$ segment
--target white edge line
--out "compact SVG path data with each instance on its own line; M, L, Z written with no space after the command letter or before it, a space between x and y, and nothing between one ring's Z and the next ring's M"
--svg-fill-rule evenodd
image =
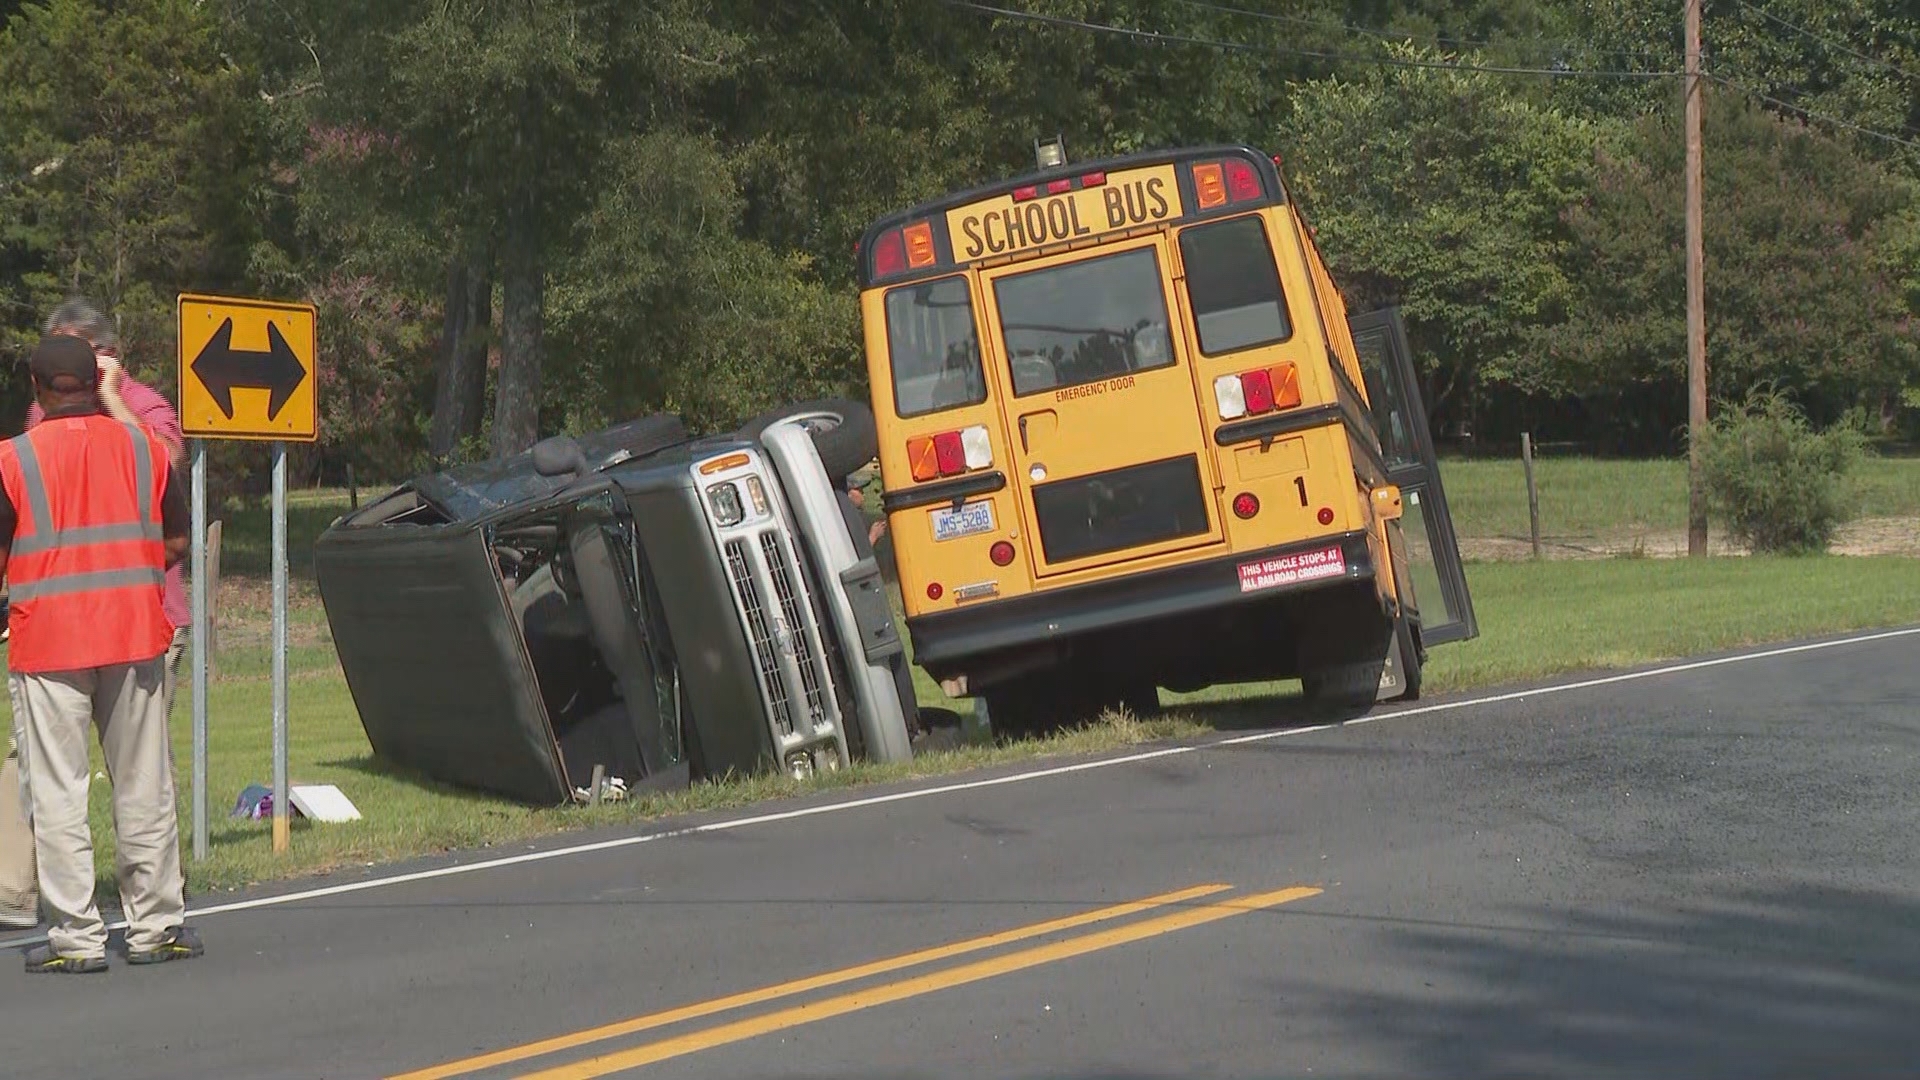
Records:
M627 847L689 836L723 832L892 803L1121 766L1221 747L1247 745L1376 721L1441 713L1839 647L1920 635L1920 626L1676 664L1574 682L1385 712L1344 721L1212 740L976 780L964 781L582 844L236 902L189 909L188 917L200 917L269 907ZM0 948L17 948L46 942L45 934L7 940ZM125 929L125 921L110 923L110 929Z

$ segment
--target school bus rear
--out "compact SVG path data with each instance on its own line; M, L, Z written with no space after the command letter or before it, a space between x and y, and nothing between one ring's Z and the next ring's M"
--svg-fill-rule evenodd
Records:
M1068 167L926 205L877 223L861 242L862 308L887 510L916 660L955 692L970 693L1073 662L1080 676L1177 687L1294 674L1311 661L1315 636L1331 639L1395 606L1387 523L1398 513L1397 494L1382 474L1344 307L1269 158L1243 148L1215 148Z

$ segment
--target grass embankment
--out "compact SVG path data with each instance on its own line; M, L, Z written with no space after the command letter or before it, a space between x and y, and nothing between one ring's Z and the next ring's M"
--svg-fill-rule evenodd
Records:
M246 784L271 782L266 515L234 517L227 531L219 672L209 691L211 858L187 865L195 891L447 850L495 846L545 834L697 810L736 807L797 792L950 772L1047 754L1080 753L1186 736L1285 714L1283 701L1262 702L1250 714L1248 699L1285 697L1288 685L1231 688L1169 699L1169 715L1146 721L1121 719L1041 743L1006 747L975 745L924 756L903 768L862 766L803 786L777 777L756 778L596 808L532 809L453 789L388 768L372 757L331 649L325 619L311 586L310 540L345 506L332 493L301 493L292 500L294 602L290 622L290 775L295 782L337 783L360 808L365 820L348 825L296 825L290 854L275 857L265 823L229 820L226 814ZM1427 670L1428 693L1453 692L1576 671L1644 663L1712 650L1859 628L1909 623L1920 617L1920 564L1911 559L1826 557L1795 560L1760 558L1706 560L1607 559L1577 562L1484 562L1468 567L1482 637L1436 650ZM1602 532L1636 522L1684 524L1684 474L1675 463L1561 462L1541 471L1543 504L1571 525ZM1525 495L1516 464L1472 462L1447 466L1458 531L1470 537L1526 524ZM1889 505L1920 508L1920 460L1876 462L1868 472ZM183 840L189 823L190 705L184 688L172 723L181 781ZM92 798L102 880L111 868L110 799L103 783ZM924 673L915 671L925 702L947 704Z

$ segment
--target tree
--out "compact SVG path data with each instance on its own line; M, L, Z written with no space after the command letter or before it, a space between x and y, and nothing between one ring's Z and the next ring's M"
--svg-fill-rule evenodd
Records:
M52 0L22 7L0 38L0 192L0 301L9 335L17 341L36 333L39 316L65 295L87 294L119 317L127 354L142 377L170 380L174 293L187 288L215 289L242 278L251 232L247 201L259 177L255 111L241 91L245 76L223 61L214 23L193 0L136 0L108 5L81 0Z
M1436 413L1459 409L1462 398L1483 387L1511 382L1527 363L1528 330L1558 317L1572 293L1575 268L1557 256L1572 240L1560 212L1590 184L1593 145L1609 136L1608 128L1532 101L1509 79L1481 73L1408 68L1377 68L1354 81L1324 79L1297 85L1280 134L1287 147L1284 159L1295 192L1354 311L1401 305L1416 354L1433 366L1428 405ZM1433 53L1402 50L1403 57L1434 59Z
M1855 406L1878 406L1920 371L1920 330L1913 322L1912 297L1888 245L1911 241L1915 189L1838 138L1769 115L1730 93L1709 91L1705 132L1709 373L1713 396L1735 400L1760 383L1776 385L1799 401L1816 422L1831 422ZM1565 217L1574 241L1562 251L1561 266L1575 286L1564 320L1543 329L1516 374L1523 386L1539 392L1615 403L1620 425L1641 424L1642 443L1663 443L1683 421L1685 372L1680 183L1682 152L1676 108L1642 120L1623 149L1602 151L1595 186Z

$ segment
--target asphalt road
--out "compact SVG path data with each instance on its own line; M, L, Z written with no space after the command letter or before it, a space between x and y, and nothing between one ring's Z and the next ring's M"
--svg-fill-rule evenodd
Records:
M30 977L0 966L0 1074L10 1077L380 1077L501 1051L518 1058L459 1075L651 1075L665 1077L1508 1077L1914 1077L1920 1062L1920 636L1903 636L1372 721L1006 783L953 790L865 805L203 917L205 960L85 978ZM1252 724L1287 719L1269 702L1220 717ZM851 973L845 969L943 945L946 951ZM544 1047L516 1048L624 1020L627 1025ZM715 999L773 986L747 1002Z

